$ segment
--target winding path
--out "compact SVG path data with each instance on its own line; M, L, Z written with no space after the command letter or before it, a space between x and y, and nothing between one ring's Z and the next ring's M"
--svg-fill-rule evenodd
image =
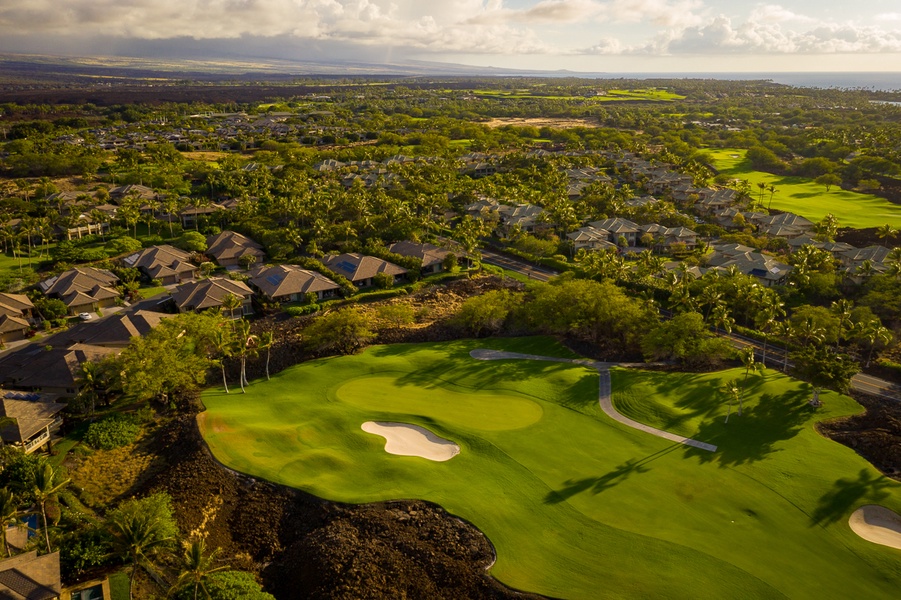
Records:
M609 369L612 366L635 367L646 366L642 363L625 363L599 362L586 359L568 359L486 349L476 349L469 352L472 358L480 360L494 360L515 359L532 360L576 364L597 369L599 376L599 405L605 414L616 421L632 428L678 443L713 452L717 450L717 446L654 428L631 419L616 411L613 405L611 397L611 379Z

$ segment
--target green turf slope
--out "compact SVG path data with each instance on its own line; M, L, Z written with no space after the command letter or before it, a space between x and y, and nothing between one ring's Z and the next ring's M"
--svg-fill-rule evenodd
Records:
M834 185L827 193L825 187L807 178L791 176L782 176L754 170L749 161L745 158L746 150L740 149L709 150L713 165L719 173L747 180L751 185L751 198L756 201L761 198L757 183L762 183L776 187L776 193L772 195L766 190L762 196L762 206L795 213L817 223L828 213L835 215L842 227L864 228L877 227L887 224L901 225L901 205L894 204L883 198L873 195L844 190Z
M617 371L613 378L616 402L634 417L721 445L715 456L630 429L607 418L597 406L597 374L585 366L531 361L476 361L467 355L472 348L487 347L538 354L567 356L567 351L543 337L375 347L357 356L326 359L298 365L264 381L253 382L246 395L210 390L204 394L203 433L216 457L231 468L335 500L355 503L417 497L435 502L478 526L496 546L499 558L491 574L513 587L564 598L649 598L890 597L901 583L901 552L860 541L847 527L847 517L858 504L875 501L901 512L901 487L883 478L850 450L815 434L814 420L860 410L850 399L828 394L824 412L774 407L803 405L803 385L773 375L750 392L745 414L725 431L716 423L717 408L703 403L718 379L735 373L689 376ZM461 454L446 463L385 454L383 437L364 433L359 426L367 420L401 421L420 425L461 445Z

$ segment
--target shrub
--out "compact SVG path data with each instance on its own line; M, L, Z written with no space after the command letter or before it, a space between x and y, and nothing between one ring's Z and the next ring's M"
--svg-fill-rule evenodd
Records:
M109 450L133 443L140 432L140 427L132 417L124 415L116 415L89 425L84 441L91 446L98 449Z
M382 289L387 289L393 286L394 282L394 277L387 273L381 272L374 275L373 280L374 285Z
M319 304L314 303L301 306L291 306L286 308L285 311L290 317L297 317L314 313L319 311L321 308Z
M113 239L106 243L104 248L108 257L117 256L123 254L136 252L142 249L142 245L140 241L134 238L126 236Z

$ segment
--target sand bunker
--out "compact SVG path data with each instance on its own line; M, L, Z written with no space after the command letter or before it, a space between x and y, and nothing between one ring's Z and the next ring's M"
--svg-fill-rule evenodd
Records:
M377 422L367 421L361 425L361 429L366 432L382 436L386 439L385 451L391 454L406 456L416 456L439 462L449 460L460 453L460 448L456 443L438 436L424 428L410 424L391 422Z
M849 526L860 537L870 542L895 548L901 550L901 515L879 505L866 505L857 509L849 518Z

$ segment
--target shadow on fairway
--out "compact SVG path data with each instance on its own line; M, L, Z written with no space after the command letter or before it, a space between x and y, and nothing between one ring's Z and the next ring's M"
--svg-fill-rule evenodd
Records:
M440 386L457 391L491 389L500 390L506 389L505 382L526 382L533 379L539 381L551 376L577 367L573 364L520 360L478 361L473 360L469 362L450 361L441 363L432 369L423 369L410 372L397 379L399 385L417 386L426 389L436 386ZM596 371L586 369L586 375L580 378L577 384L556 390L552 402L576 409L598 403L598 377Z
M851 508L858 504L874 504L890 495L885 490L893 484L885 478L880 476L875 477L865 469L861 469L856 479L838 479L830 490L820 498L818 505L811 516L811 526L824 526L838 522L850 512Z
M686 446L686 456L695 456L703 463L717 461L721 467L730 467L758 461L777 451L776 445L795 436L803 429L803 425L815 414L815 410L806 403L809 393L805 388L778 395L762 394L755 405L745 407L741 416L737 415L734 409L727 424L720 413L715 419L704 420L694 438L717 445L719 450L713 453L693 447ZM752 398L754 393L745 393Z
M603 476L586 478L575 480L568 480L562 489L549 491L544 498L544 504L557 504L568 500L572 497L586 491L596 495L616 486L635 474L648 473L651 469L645 466L651 462L676 450L680 445L674 444L666 448L641 459L630 459L625 462Z

